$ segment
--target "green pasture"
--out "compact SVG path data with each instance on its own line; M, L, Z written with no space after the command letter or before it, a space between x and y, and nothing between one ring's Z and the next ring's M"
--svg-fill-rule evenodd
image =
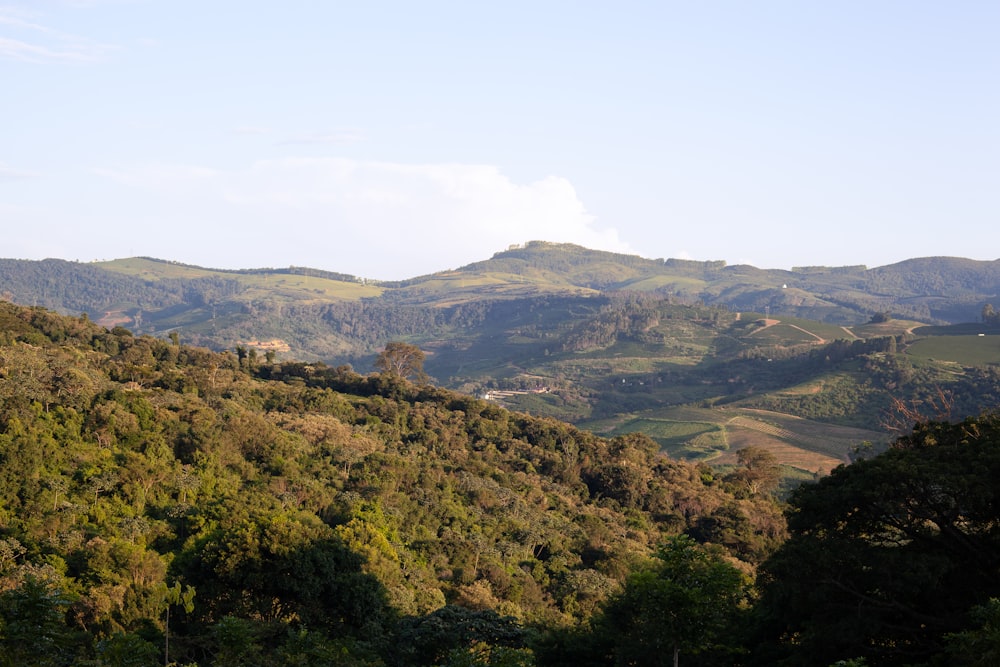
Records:
M251 294L263 299L274 299L275 294L290 300L355 300L363 298L379 296L384 291L380 287L353 282L337 281L317 277L282 274L240 276L242 282L250 288Z
M664 344L643 343L627 340L619 341L610 347L574 354L574 358L579 359L584 358L599 359L615 372L641 372L655 369L666 364L679 364L687 366L698 363L710 351L704 341L671 339Z
M946 335L923 338L911 343L907 348L906 353L915 357L928 360L943 361L951 361L967 366L980 366L1000 363L1000 334L990 334L980 335Z
M565 398L555 394L549 393L545 394L519 394L503 399L502 404L510 409L539 416L545 416L572 422L578 422L588 417L590 413L590 406L583 400L572 398Z
M650 437L660 445L661 450L675 457L690 459L710 458L728 447L725 428L716 422L679 421L646 417L642 417L621 421L593 422L585 426L608 437L640 432ZM604 429L597 428L603 425Z
M210 277L240 282L247 291L245 298L274 300L281 298L294 301L339 300L352 300L380 296L384 290L376 285L365 285L358 282L334 280L320 277L287 273L241 273L222 271L142 258L128 258L98 264L101 268L150 281L170 279L182 279L187 280Z
M169 262L137 257L94 263L100 268L122 274L139 277L148 280L173 279L192 279L206 277L227 277L231 275L225 272Z
M850 330L846 330L841 325L795 318L782 318L782 321L803 328L827 341L842 339L854 340L854 336Z
M706 281L693 278L663 275L652 276L630 282L623 286L626 289L637 291L653 291L662 290L666 288L672 289L678 292L696 292L704 289L706 285Z
M801 344L816 344L820 342L818 338L807 331L800 330L783 323L778 323L751 333L744 338L744 342L762 345L779 346Z

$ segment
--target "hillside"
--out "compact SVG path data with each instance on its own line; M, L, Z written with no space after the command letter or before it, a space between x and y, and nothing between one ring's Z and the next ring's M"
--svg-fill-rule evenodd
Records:
M574 245L535 242L495 254L491 259L448 271L397 282L366 281L349 275L301 267L221 271L142 257L89 264L55 261L0 260L0 289L8 298L27 305L39 305L68 314L87 313L92 319L113 318L136 332L155 333L178 327L209 340L217 349L231 348L244 332L262 340L275 334L289 342L297 357L329 358L331 348L355 355L370 353L377 347L347 331L324 333L318 327L331 319L368 308L394 309L404 307L415 317L431 318L439 311L467 304L550 296L584 296L626 291L666 296L679 302L721 306L730 310L777 314L843 325L863 324L876 312L886 312L897 318L937 324L978 321L983 305L1000 295L1000 261L984 262L954 258L921 258L883 267L800 267L787 272L714 262L650 259L585 249ZM319 340L309 344L296 326L284 326L281 319L317 329Z
M774 452L792 476L822 474L860 448L884 448L900 407L921 405L923 413L976 414L997 404L994 367L1000 361L995 332L978 322L984 305L997 298L998 263L946 258L916 259L886 267L804 267L782 272L715 262L647 259L536 241L459 269L398 282L364 281L347 275L303 268L221 271L144 258L89 264L0 260L0 290L14 301L71 314L87 313L92 321L220 351L240 350L269 361L318 361L365 370L388 341L401 340L418 345L427 353L426 370L438 385L499 400L507 407L566 420L607 436L643 430L672 455L726 466L740 446L754 444ZM943 391L947 405L935 405Z
M995 607L1000 419L995 414L955 422L925 421L881 455L862 450L860 459L790 493L787 526L774 495L780 476L775 456L753 439L758 434L789 444L810 436L813 456L802 469L837 455L836 427L805 427L794 417L761 408L675 407L654 416L614 417L609 439L555 420L507 411L493 403L387 374L358 375L349 369L198 348L0 301L0 655L7 664L130 666L337 665L562 667L656 661L661 633L682 642L706 665L830 664L866 656L870 664L909 665L915 658L971 665L996 641L985 614ZM657 452L666 443L715 445L721 433L738 451L723 469L671 459ZM843 364L895 364L884 336L822 349L822 363L839 350ZM979 398L1000 386L986 368L967 388ZM813 395L803 384L795 399ZM865 620L857 633L851 613Z
M273 363L103 328L90 321L0 302L0 618L0 643L21 656L37 650L59 665L97 659L103 666L129 654L139 664L154 664L168 636L172 660L224 665L227 651L255 651L257 664L294 664L292 656L341 655L344 664L426 664L417 656L395 654L393 646L420 646L443 615L505 631L523 646L525 627L557 628L585 623L631 569L667 537L684 533L725 546L733 560L750 571L783 539L783 520L765 485L751 493L744 482L759 472L717 475L707 468L661 457L654 442L639 434L603 439L564 423L510 412L488 402L385 375L365 376L321 364ZM47 629L17 636L9 616L20 599L31 599ZM398 644L399 633L417 633L408 643Z

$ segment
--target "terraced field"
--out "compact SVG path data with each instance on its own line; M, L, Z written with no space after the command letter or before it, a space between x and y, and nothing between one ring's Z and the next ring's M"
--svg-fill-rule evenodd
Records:
M823 475L842 463L847 463L851 447L880 434L863 432L859 429L844 429L776 413L765 413L761 411L747 411L730 420L727 425L730 449L720 454L712 463L722 465L736 463L736 452L743 447L752 445L766 449L774 454L779 463L800 470Z
M633 432L643 432L661 444L664 451L675 457L704 460L715 465L735 464L738 450L748 446L760 447L771 452L780 464L808 473L824 475L840 464L848 463L851 449L866 442L882 443L888 439L885 433L863 429L833 425L761 410L737 409L711 410L686 406L615 420L596 421L583 425L595 432L610 436Z

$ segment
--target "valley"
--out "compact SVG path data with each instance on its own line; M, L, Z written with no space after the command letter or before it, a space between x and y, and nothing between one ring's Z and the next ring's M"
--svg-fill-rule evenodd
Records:
M805 267L788 272L683 260L655 260L536 241L458 269L392 283L306 268L219 271L143 257L88 264L0 260L1 287L17 302L42 305L64 313L88 313L96 322L218 350L244 349L259 359L316 361L366 372L386 342L397 340L417 345L427 354L425 369L435 384L474 395L488 395L507 408L565 420L603 435L645 431L671 456L726 466L741 446L754 443L775 453L789 476L823 474L861 450L881 450L896 434L885 427L897 402L916 407L944 390L956 414L976 414L990 407L994 391L976 394L1000 360L1000 332L977 322L979 313L1000 291L1000 267L995 263L946 258L917 259L886 267Z

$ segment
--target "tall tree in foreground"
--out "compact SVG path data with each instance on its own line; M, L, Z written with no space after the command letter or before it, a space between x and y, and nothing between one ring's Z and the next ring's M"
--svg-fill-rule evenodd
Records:
M650 566L630 575L622 592L609 601L599 627L612 642L616 665L679 666L681 655L698 655L722 649L722 640L727 634L732 634L731 627L746 599L749 582L743 573L728 562L721 553L698 544L686 535L670 539L660 550Z
M756 664L779 665L824 664L864 657L870 665L940 664L947 639L973 627L970 611L1000 596L1000 442L1000 417L993 415L956 423L924 423L883 455L838 469L815 485L802 485L790 498L789 539L763 567L757 582L764 588L759 606L761 635L752 643L759 647Z

